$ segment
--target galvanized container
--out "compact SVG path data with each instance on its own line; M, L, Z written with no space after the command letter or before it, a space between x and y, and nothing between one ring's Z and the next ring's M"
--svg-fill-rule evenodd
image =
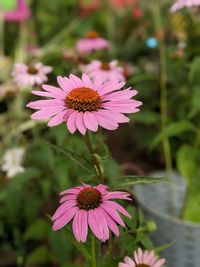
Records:
M144 211L147 219L155 221L157 225L157 230L152 235L152 239L155 245L158 246L174 241L175 243L169 248L162 252L162 256L166 258L168 267L200 267L200 224L187 222L170 215L170 209L169 188L167 183L159 183L145 186L139 185L134 188L134 192ZM186 191L186 185L182 177L175 172L171 175L174 180L173 186L174 196L173 200L175 213L177 217L180 217L183 208ZM150 173L152 177L166 177L166 173L162 171L154 173Z

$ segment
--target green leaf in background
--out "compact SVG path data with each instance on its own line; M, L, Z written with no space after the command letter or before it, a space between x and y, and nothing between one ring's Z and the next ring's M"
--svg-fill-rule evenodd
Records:
M200 57L195 57L190 66L189 76L189 80L191 83L198 82L200 81Z
M178 136L184 132L189 131L195 131L195 127L190 121L184 120L183 121L175 122L169 124L163 131L158 134L152 142L150 146L151 150L152 149L162 141L169 137Z
M191 183L191 179L195 177L196 175L197 170L198 166L199 154L198 149L195 148L195 147L188 145L182 145L178 151L177 154L177 166L179 171L183 177L184 178L185 178L187 183Z
M116 189L117 188L125 188L138 184L148 184L162 182L170 181L171 180L165 177L161 177L157 178L158 177L139 176L133 176L129 175L127 176L123 176L115 179L110 185L111 187Z
M200 87L198 86L196 86L192 88L191 101L191 110L189 114L189 118L191 118L196 115L196 114L200 112L200 100L199 102L200 96Z
M24 237L25 240L41 240L47 236L50 229L50 224L48 223L43 219L39 219L36 221L30 226L28 228L25 232Z
M8 11L16 9L17 4L16 1L17 0L0 0L0 8L3 8L4 11Z
M134 120L132 121L137 122L147 125L153 125L158 123L160 119L160 117L158 113L150 111L142 111L141 113L139 112L140 113L135 113L134 116L129 116Z
M24 266L29 267L34 265L37 266L42 266L39 264L44 264L48 262L51 258L50 252L48 250L45 246L40 246L38 247L29 254L26 261L26 265Z
M77 154L70 150L61 148L55 145L49 143L49 147L50 146L56 150L60 153L68 157L80 166L89 172L95 173L95 170L92 164L86 159L81 155Z

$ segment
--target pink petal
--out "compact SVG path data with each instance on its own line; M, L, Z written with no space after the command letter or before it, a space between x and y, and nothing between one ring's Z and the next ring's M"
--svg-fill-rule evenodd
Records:
M64 123L64 118L63 118L66 112L67 111L62 111L64 112L61 112L56 115L49 121L47 125L50 127L56 126L62 123L63 121Z
M95 188L102 193L106 191L108 188L108 186L101 184L100 184L95 187Z
M75 216L73 222L72 226L73 232L77 241L80 242L85 242L87 237L88 230L87 215L87 211L85 210L79 210Z
M64 96L64 94L66 94L64 91L57 87L49 85L44 84L43 86L42 84L42 88L46 91L51 93L55 93L55 95L59 93L59 94Z
M124 259L125 263L129 265L127 266L134 267L135 265L134 261L129 257L127 255Z
M78 211L78 208L76 207L74 207L70 209L66 212L54 222L53 226L53 230L55 231L60 229L70 222L70 221Z
M122 88L125 84L125 82L113 81L107 81L109 82L105 82L101 89L98 91L101 96L102 96L110 92L118 90Z
M118 128L118 124L117 124L113 122L111 123L108 119L104 118L101 114L98 113L98 111L93 113L95 116L95 118L98 124L102 127L109 130L114 130Z
M52 97L52 98L63 99L66 97L66 93L62 91L62 93L57 91L56 91L53 93L49 92L39 91L33 90L32 93L39 96Z
M77 88L81 88L85 85L83 85L83 81L79 78L76 76L72 74L69 75L70 80L74 80L72 81L76 84Z
M99 221L98 219L99 223L100 224L101 224L103 235L103 241L105 241L109 239L109 230L108 226L107 221L104 216L104 213L101 211L104 209L98 208L96 209L95 210L97 217L98 215Z
M98 129L98 124L95 118L95 117L92 112L86 111L84 114L84 118L83 116L85 127L94 132L96 132Z
M88 211L88 223L92 231L98 239L103 240L103 233L101 225L99 223L99 219L97 215L96 214L95 210L92 210L92 209Z
M72 200L68 201L59 206L52 218L52 220L56 220L58 218L64 213L71 208L75 206L77 205L75 204L77 204L75 200Z
M83 122L83 118L84 114L83 112L78 112L77 115L76 120L75 124L76 122L76 126L80 133L84 135L85 135L86 131L86 128Z
M115 202L111 201L104 201L104 205L105 204L111 207L112 208L116 209L116 210L124 215L129 218L133 218L131 216L122 206Z
M67 121L67 125L68 129L70 132L71 133L73 134L77 129L76 122L75 124L78 113L77 111L74 111L69 117Z
M129 198L130 194L125 192L116 191L114 192L109 192L103 195L103 200L116 199L122 199L126 200L128 199L132 200Z
M84 86L84 87L89 88L93 88L93 85L89 77L85 74L82 75L82 79Z
M119 235L119 230L116 223L115 222L109 214L103 209L102 210L102 211L107 222L108 226L113 233L118 237Z
M78 197L77 196L76 194L69 194L71 195L66 195L60 199L60 203L62 203L69 200L74 200Z
M56 107L46 108L42 109L36 112L31 115L31 118L36 120L45 119L46 119L59 113L60 112L62 112L64 108L62 106L60 107L54 106Z
M160 259L160 261L159 259L153 267L160 267L164 265L166 261L164 260L166 259Z
M58 76L57 79L57 81L59 85L64 91L68 93L70 91L71 87L70 85L69 87L69 84L64 77L60 76Z
M116 211L115 209L111 208L111 207L106 205L103 203L102 202L101 206L116 222L120 225L124 227L125 225L123 221L119 215Z
M76 187L72 188L65 190L60 193L60 195L68 194L72 194L76 195L84 188L82 187Z
M64 102L61 100L55 99L51 99L49 100L39 100L28 103L26 106L33 109L36 109L49 108L47 107L51 108L53 106L60 106L65 107Z

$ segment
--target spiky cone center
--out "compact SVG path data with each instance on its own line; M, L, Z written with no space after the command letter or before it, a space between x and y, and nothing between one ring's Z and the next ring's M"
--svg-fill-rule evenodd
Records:
M94 111L98 110L101 106L101 99L98 93L92 89L83 87L84 88L76 88L71 91L70 92L67 97L66 96L65 102L68 108L76 110L79 112Z
M101 65L101 69L106 71L110 70L110 66L109 63L105 62L102 62Z
M29 66L27 72L32 75L36 75L38 73L38 69L33 66Z
M86 38L93 39L95 39L99 37L99 33L95 31L91 31L86 33Z
M102 201L102 197L101 194L97 189L93 188L83 188L85 189L81 190L77 197L77 204L80 209L88 210L98 208Z
M152 267L146 264L137 264L136 267Z

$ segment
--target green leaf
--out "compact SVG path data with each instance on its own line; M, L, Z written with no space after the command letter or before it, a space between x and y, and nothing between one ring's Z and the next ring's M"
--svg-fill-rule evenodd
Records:
M175 244L176 242L177 241L172 241L172 242L165 244L165 245L154 248L154 251L157 253L159 253L169 248Z
M117 178L113 181L112 182L110 186L113 188L124 188L132 186L138 184L148 184L162 182L170 181L170 179L165 177L157 177L139 176L135 176L127 175L129 176L124 176Z
M183 177L184 178L185 178L188 183L190 183L192 178L196 177L196 173L198 166L199 153L197 149L196 149L192 146L188 145L184 145L178 150L177 155L177 166L179 171Z
M155 112L147 111L142 111L144 112L135 113L134 116L130 116L133 120L134 122L138 122L146 125L150 125L157 124L159 122L160 118L159 114Z
M65 149L59 147L55 145L48 143L49 145L50 146L56 150L60 153L68 157L80 166L89 172L95 173L95 170L92 164L86 159L81 155L78 154L73 152L74 151L70 151L70 150L65 148Z
M200 57L195 57L190 66L189 79L190 83L191 82L199 81L200 71Z
M39 247L38 247L29 254L26 261L26 267L29 267L33 265L34 264L36 264L38 266L40 264L44 264L48 262L50 258L50 254L46 247L42 246L41 246Z
M29 226L24 235L24 239L27 240L41 240L47 236L50 229L50 225L44 220L42 219L38 219L38 220L34 222L31 226Z
M200 87L198 86L196 86L192 88L191 99L191 110L189 114L189 118L191 118L196 115L196 114L200 112L200 100L199 102L200 96Z
M150 146L151 150L152 149L162 141L166 139L174 136L178 136L182 133L188 131L195 131L195 128L193 124L189 121L183 120L184 121L174 122L172 123L167 126L161 133L157 135Z

